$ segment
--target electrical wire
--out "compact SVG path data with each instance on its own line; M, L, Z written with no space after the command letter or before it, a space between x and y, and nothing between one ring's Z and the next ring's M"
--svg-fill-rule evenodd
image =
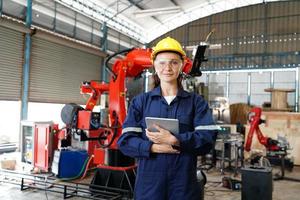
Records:
M83 180L84 179L89 168L90 163L94 156L91 156L88 161L87 166L86 164L85 170L83 174L80 179L81 180Z

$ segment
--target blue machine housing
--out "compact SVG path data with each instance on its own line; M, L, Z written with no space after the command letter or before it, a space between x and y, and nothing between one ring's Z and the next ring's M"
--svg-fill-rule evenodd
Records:
M84 170L81 170L86 167L85 165L88 158L88 154L86 150L63 150L65 151L61 151L60 155L59 164L58 177L61 178L75 178L81 176Z

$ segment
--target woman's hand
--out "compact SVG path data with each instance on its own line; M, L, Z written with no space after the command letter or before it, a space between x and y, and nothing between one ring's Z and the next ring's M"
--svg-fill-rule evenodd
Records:
M156 125L153 126L158 130L158 132L154 132L148 131L146 128L146 135L153 143L158 144L166 144L170 145L179 146L179 142L178 139L167 130L160 127Z
M165 144L152 144L151 148L151 152L154 153L181 153L178 150L174 149L171 145Z

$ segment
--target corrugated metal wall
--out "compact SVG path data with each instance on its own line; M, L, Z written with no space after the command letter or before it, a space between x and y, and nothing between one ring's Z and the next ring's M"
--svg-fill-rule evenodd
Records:
M87 15L82 15L78 9L73 10L55 1L34 1L34 6L32 12L32 19L33 25L40 27L46 28L48 30L62 34L97 46L101 46L100 42L100 38L103 36L101 20L95 20ZM108 39L113 49L107 49L114 52L120 49L135 47L140 47L144 44L135 39L130 39L131 35L120 33L114 29L108 28ZM26 9L26 3L24 4L20 1L5 1L1 0L3 1L3 14L14 17L20 19L24 21L26 16L24 12ZM119 39L125 37L130 38L123 41L123 44L119 45Z
M153 41L150 46L154 45L161 39L167 36L171 36L180 41L183 46L187 46L196 45L205 40L206 35L215 27L215 32L208 41L213 44L222 44L222 49L209 50L205 53L209 58L208 62L202 63L202 69L209 71L218 70L220 71L228 69L232 70L247 69L274 68L294 68L300 66L300 57L299 52L300 48L300 1L283 1L281 2L274 2L249 6L235 9L216 14L203 18L194 21L165 34ZM250 99L250 104L261 105L265 102L270 102L270 93L264 91L264 89L271 87L271 71L266 71L262 73L251 72ZM230 103L248 102L248 72L230 72L228 87ZM225 97L226 85L224 85L225 73L220 72L217 76L215 72L208 72L209 81L204 81L209 87L209 100L213 100L217 95ZM295 88L296 79L294 70L287 72L274 72L274 88L287 88L291 89ZM288 94L288 101L290 105L295 105L295 93ZM187 51L188 56L192 56L191 51ZM202 80L206 79L202 77Z
M84 104L86 100L80 93L80 83L85 80L100 80L101 57L76 49L52 42L39 38L33 37L32 42L32 58L30 74L29 101L34 102L68 103L72 102Z
M300 28L299 24L300 18L300 1L285 1L283 2L276 2L254 5L235 9L216 14L194 21L163 35L152 42L151 46L161 39L167 36L172 36L180 41L185 46L196 45L205 40L206 35L215 27L215 32L210 39L210 43L215 44L221 44L223 48L214 50L208 50L206 55L217 57L221 57L225 55L244 55L271 54L281 52L290 52L299 51L300 41ZM276 66L276 62L270 62L270 66L264 65L262 59L258 60L247 60L247 64L243 61L240 65L245 68L249 65L257 66L259 68L266 68ZM216 66L212 59L204 65L212 68L221 70L225 67L232 66L232 60L228 59L224 59ZM191 50L186 53L191 57ZM296 64L292 60L290 63ZM209 70L207 67L205 70Z
M61 19L63 20L55 20L55 25L54 23L55 28L54 30L59 33L64 34L65 34L71 37L74 35L75 25L75 12L66 7L62 6L57 6L57 11L56 15L58 16L61 15L65 16ZM37 22L38 23L39 23L38 19Z
M23 47L24 42L23 33L19 32L0 26L0 46L1 50L0 57L0 100L20 100L21 95L22 69Z

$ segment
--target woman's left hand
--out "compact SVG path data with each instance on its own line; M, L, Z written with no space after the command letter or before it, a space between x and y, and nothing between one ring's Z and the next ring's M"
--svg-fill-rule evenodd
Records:
M159 132L154 132L148 131L146 128L146 135L149 139L150 140L154 143L159 144L163 144L176 145L176 147L179 143L178 139L167 130L162 128L157 125L154 125L154 126L158 131Z

